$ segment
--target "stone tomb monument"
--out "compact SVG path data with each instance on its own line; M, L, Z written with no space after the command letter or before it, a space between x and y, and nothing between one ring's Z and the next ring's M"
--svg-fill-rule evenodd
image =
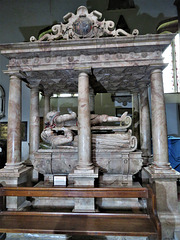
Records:
M0 180L7 184L16 185L26 183L29 170L21 161L21 142L20 138L21 108L21 81L25 81L31 90L30 109L30 122L29 157L34 168L45 176L45 180L53 181L53 175L64 174L68 176L68 182L73 182L74 186L86 186L93 187L95 179L99 185L122 186L132 185L132 175L141 169L142 163L147 166L143 171L147 173L150 182L155 190L157 199L158 214L162 224L164 237L172 237L173 231L179 227L179 219L176 181L180 175L170 167L168 160L167 131L162 76L162 70L166 66L163 62L162 53L172 40L174 34L158 35L138 35L138 30L133 30L131 35L120 28L116 30L112 21L100 20L102 16L98 11L88 12L85 6L78 7L77 14L69 13L64 17L65 23L56 24L49 31L42 34L38 39L31 37L31 42L3 44L0 45L1 54L9 59L8 69L4 72L10 76L7 152L7 162L4 168L0 170ZM89 99L93 99L94 93L100 93L104 91L111 93L127 91L133 95L134 100L140 98L140 150L137 150L137 139L128 128L131 121L125 113L122 118L116 119L112 116L99 116L90 114L90 109L93 101L89 103ZM43 92L45 101L44 110L44 116L50 117L50 96L54 93L78 93L78 116L71 111L65 116L61 116L57 111L56 118L44 120L49 124L41 134L42 138L51 145L51 148L44 150L39 149L39 141L40 133L38 108L39 104L39 92ZM95 211L93 199L84 199L82 203L80 199L76 199L74 209L80 211L85 207L87 211ZM151 86L151 110L152 114L151 121L152 129L153 161L150 165L151 149L149 108L147 88ZM118 121L119 126L104 126L98 125L107 118L107 122ZM20 203L14 199L9 201L9 208L17 208Z
M92 164L102 173L99 177L99 185L126 186L132 185L132 175L138 172L141 168L142 164L141 151L136 151L137 147L137 141L136 137L132 136L132 130L126 130L131 124L131 118L125 113L120 117L116 117L105 115L90 114L91 132L91 153ZM49 149L40 149L35 154L33 164L36 170L45 175L45 181L53 182L53 175L64 174L68 175L68 181L72 181L71 174L78 164L78 147L79 143L78 138L78 127L79 123L76 116L76 113L72 112L62 115L58 112L53 111L47 114L47 119L50 120L46 123L46 127L41 134L43 141L49 144ZM95 126L104 122L115 122L113 121L122 123L122 126ZM89 181L83 183L86 185L90 185ZM82 184L80 179L79 185ZM76 120L73 123L72 120ZM77 182L73 183L77 185ZM92 181L91 185L94 184Z
M71 83L71 92L78 92L78 117L72 111L67 114L61 115L57 112L49 112L46 116L46 127L41 134L43 141L50 144L52 149L42 150L41 149L34 153L34 159L33 164L36 170L45 175L45 181L53 181L53 176L59 174L68 174L68 182L72 181L75 186L94 186L94 181L97 177L99 185L107 184L117 186L128 185L132 185L132 175L136 173L141 169L142 164L141 151L136 151L137 145L137 141L136 137L132 136L132 131L127 129L131 124L131 120L126 113L121 118L104 115L99 116L94 114L90 114L89 91L90 86L93 92L98 92L92 81L93 70L90 63L102 56L99 54L93 54L86 65L83 64L83 60L79 59L78 62L82 66L75 66L75 56L69 56L68 59L72 66L62 69L71 76L78 74L78 81L76 84L76 76ZM115 30L113 21L97 21L101 17L101 13L94 11L89 14L85 7L79 7L76 15L69 13L64 17L66 24L61 23L52 27L51 32L42 34L38 40L34 36L29 40L37 42L45 40L51 41L58 39L79 39L100 38L106 36L113 36L117 37L121 34L129 36L134 36L138 35L138 30L134 30L132 34L127 33L121 29ZM105 122L119 122L122 126L117 127L103 126L96 126ZM84 54L79 57L86 59L91 50L87 54L88 50L84 49ZM44 82L44 88L52 89ZM107 52L105 59L109 60L110 56ZM107 71L103 67L97 71ZM100 177L98 173L98 169L102 172ZM58 86L55 81L52 86ZM112 71L112 68L107 69Z

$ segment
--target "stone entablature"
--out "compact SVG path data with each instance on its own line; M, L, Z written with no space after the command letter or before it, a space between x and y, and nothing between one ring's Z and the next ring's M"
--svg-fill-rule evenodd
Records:
M158 67L162 69L165 65L162 58L161 54L164 49L170 42L174 35L153 35L113 38L85 39L61 41L59 40L51 42L44 41L29 43L1 44L0 48L2 54L9 58L8 70L4 72L16 75L27 82L31 85L40 86L40 90L46 93L50 92L59 93L68 92L73 93L77 93L77 80L79 72L83 71L87 71L90 76L90 84L95 92L120 92L124 90L132 92L139 92L146 88L150 83L150 72Z

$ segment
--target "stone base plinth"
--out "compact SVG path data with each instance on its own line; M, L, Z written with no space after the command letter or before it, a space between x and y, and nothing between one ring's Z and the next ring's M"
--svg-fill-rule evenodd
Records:
M128 186L132 186L132 175L115 174L108 174L104 173L103 175L99 177L99 183L100 187L106 186L111 187L111 186L116 187Z
M144 170L148 173L152 180L153 179L176 179L180 177L180 173L173 169L172 168L170 165L168 165L160 167L157 166L152 164L153 165L147 166L149 167L144 167Z
M157 212L162 226L162 231L163 239L173 239L175 229L179 229L180 223L180 213L178 207L178 201L177 184L177 180L180 176L180 173L176 171L169 166L168 165L163 168L164 167L157 167L154 165L144 168L145 172L149 175L149 179L152 186L156 195Z
M24 166L18 169L12 169L6 168L0 169L0 181L3 185L3 183L6 185L16 186L25 183L27 183L30 179L32 168L33 167L26 167Z
M68 182L73 183L74 187L94 187L94 184L95 178L98 178L98 167L94 167L96 168L85 170L87 169L75 169L74 172L69 174L68 177Z
M148 206L146 206L146 200L145 202L141 200L140 202L138 199L139 198L97 198L96 203L99 208L104 209L121 210L125 211L124 210L129 212L130 211L139 211L144 209ZM134 183L131 185L129 187L142 188L140 184L138 183ZM115 182L115 185L112 184L111 186L102 185L102 187L124 187L122 186L117 186Z
M98 207L102 209L115 210L123 211L127 211L129 212L133 210L134 211L139 211L145 208L145 206L138 201L138 198L105 198L101 198L103 199L98 199L97 202Z
M95 199L93 198L75 198L74 201L74 205L75 203L74 207L73 212L94 212L96 211L95 206Z
M74 187L94 187L94 184L95 178L98 178L98 167L96 167L92 169L75 169L73 173L69 174L68 178L68 182L72 182ZM96 211L95 206L95 199L93 198L75 198L75 202L73 211L76 212L94 212Z
M177 213L170 212L172 213L164 212L160 212L162 213L158 213L159 218L161 223L162 231L162 239L177 239L173 237L175 236L175 232L177 233L179 229L180 232L180 215ZM180 239L179 237L178 240Z
M16 186L20 185L24 185L28 183L30 181L32 168L30 167L22 167L22 166L18 169L14 169L4 168L0 170L0 183L3 185ZM19 208L24 202L26 198L24 197L6 197L6 206L8 210L15 210Z

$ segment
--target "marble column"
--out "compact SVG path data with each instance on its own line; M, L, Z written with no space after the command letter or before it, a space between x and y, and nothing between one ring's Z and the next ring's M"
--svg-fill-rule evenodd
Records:
M10 78L9 94L8 115L8 126L7 149L7 161L6 166L2 169L0 169L0 182L7 184L5 185L17 186L20 184L22 185L28 182L29 177L31 173L31 168L24 165L21 161L21 80L17 76L13 75ZM15 210L25 201L25 197L9 197L9 195L6 199L6 206L8 210Z
M44 111L43 122L45 127L46 117L47 113L50 112L50 96L52 95L48 94L44 94Z
M165 106L162 76L162 72L159 68L151 72L151 97L152 119L152 129L153 151L153 157L154 161L152 165L144 168L144 169L149 176L149 181L153 188L156 195L157 210L159 218L161 223L162 231L162 239L173 239L174 232L176 228L180 228L180 216L178 208L177 187L177 180L180 176L178 172L171 168L168 161L168 155L167 132Z
M39 111L39 93L38 86L32 86L31 89L30 110L30 128L29 132L30 136L29 142L30 146L29 145L30 159L31 163L33 163L34 157L34 152L36 152L39 148L40 129Z
M77 169L84 169L88 170L93 168L93 165L91 159L91 133L90 114L89 93L89 78L87 73L80 73L78 79L78 137L79 141L78 146L78 151L79 159Z
M18 77L14 76L11 76L10 79L9 95L8 116L8 127L7 148L7 162L5 168L13 169L18 168L21 166L21 81Z
M151 72L151 98L152 118L152 132L153 148L153 152L154 166L158 168L164 167L168 167L169 169L168 153L167 132L166 114L165 111L165 104L163 88L162 70L158 69L155 70Z
M150 118L149 104L148 97L148 88L147 88L141 92L140 95L140 142L142 154L144 162L144 165L147 165L151 156L151 137Z
M139 126L139 98L137 93L133 93L132 98L132 128L133 134L137 139L137 147L139 150L140 145Z
M78 79L78 163L72 174L69 174L68 179L73 181L74 186L79 187L94 187L94 181L98 176L98 167L94 168L94 166L91 160L91 132L90 115L89 82L89 77L87 73L84 72L79 74ZM73 212L95 212L95 198L75 198L74 207Z

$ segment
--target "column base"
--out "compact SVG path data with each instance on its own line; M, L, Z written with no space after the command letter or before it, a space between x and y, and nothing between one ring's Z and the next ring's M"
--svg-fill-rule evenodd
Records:
M150 176L150 178L155 180L156 179L167 179L171 178L172 179L176 179L180 177L180 173L173 169L172 168L170 165L171 164L168 164L164 166L158 166L154 164L151 165L143 168Z
M21 166L19 169L17 168L13 170L14 169L6 168L0 169L0 183L3 185L16 186L20 185L24 185L30 181L31 174L32 168L30 167L24 167L24 165L22 169ZM10 196L6 197L6 208L9 210L17 210L24 202L26 198L24 197L8 197Z
M75 168L74 173L69 174L68 177L68 181L71 182L72 180L74 188L75 187L94 187L94 184L95 178L98 178L98 167L93 168L95 169L83 169L85 170L76 169ZM73 211L76 212L94 212L96 211L95 206L95 199L93 198L75 198L74 200L75 202Z
M16 186L25 182L27 182L27 176L30 175L31 171L32 171L32 167L27 167L23 165L19 165L19 168L10 168L7 166L6 166L2 169L0 169L0 181L1 183L5 182L6 185L14 185Z
M5 172L13 173L17 173L24 169L25 168L27 167L21 162L19 163L12 164L6 163L6 164L3 169L0 170L1 172L1 170Z
M93 168L95 169L75 169L74 172L69 174L68 177L68 182L73 182L73 186L78 187L94 187L94 184L95 178L98 178L98 167Z

